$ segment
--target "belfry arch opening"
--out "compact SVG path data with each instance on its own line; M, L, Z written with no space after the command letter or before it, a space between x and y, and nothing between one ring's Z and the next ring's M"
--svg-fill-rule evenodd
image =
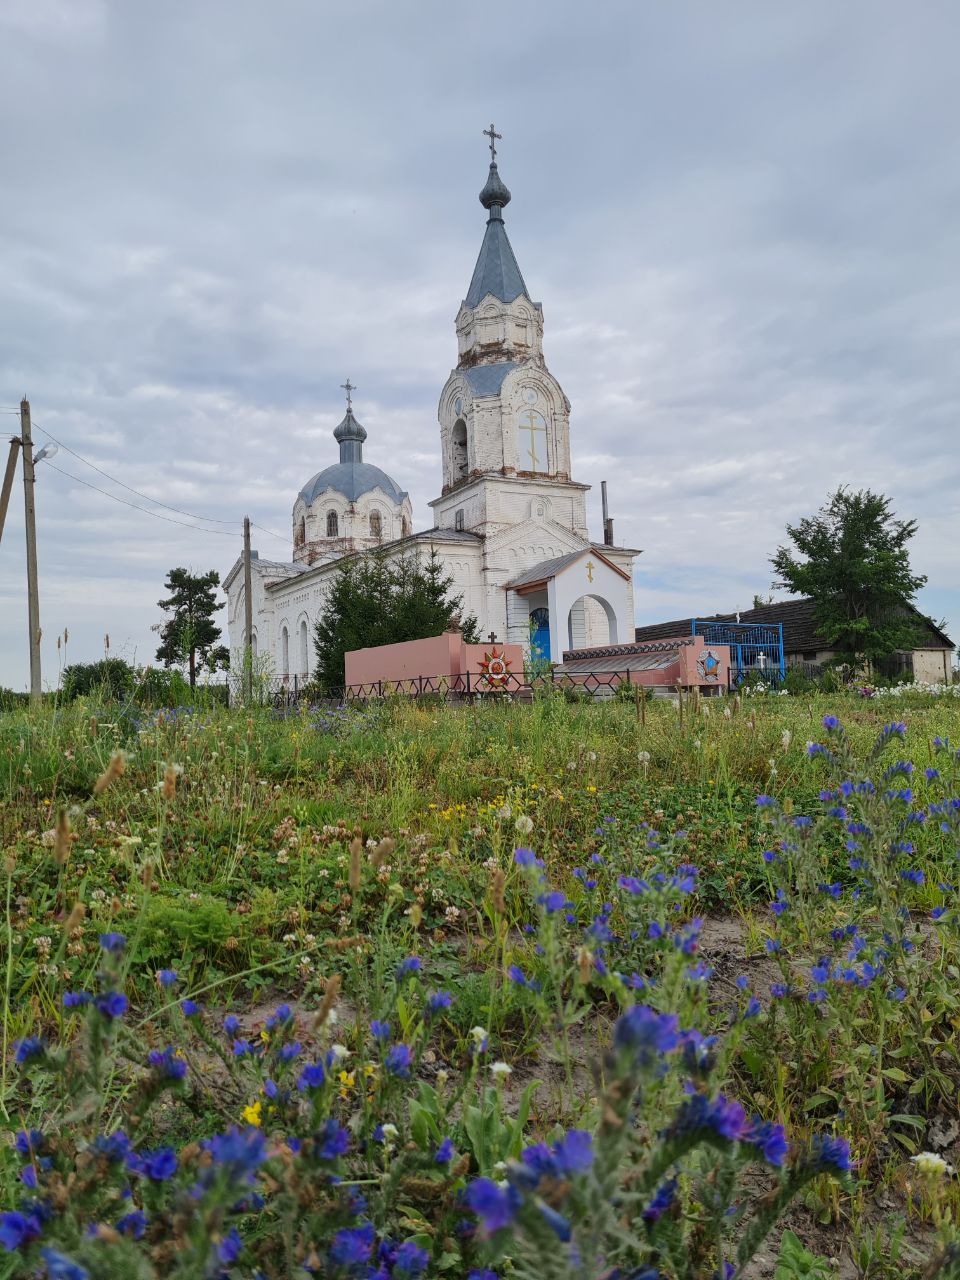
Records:
M453 469L454 480L466 478L468 471L468 459L467 428L464 419L458 418L452 429Z

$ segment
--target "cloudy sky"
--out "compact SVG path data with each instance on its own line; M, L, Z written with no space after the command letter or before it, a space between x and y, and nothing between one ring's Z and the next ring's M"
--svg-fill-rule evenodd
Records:
M342 414L341 382L351 376L369 458L411 491L417 527L427 527L441 480L436 400L457 355L453 319L469 282L485 223L477 198L489 160L482 128L496 120L501 173L514 194L506 224L531 293L544 304L546 359L571 399L574 476L591 484L591 525L599 537L599 480L608 478L618 540L639 549L636 608L641 622L746 606L770 585L769 561L787 522L814 511L839 483L885 491L900 515L918 519L913 566L930 578L919 602L960 640L960 364L958 358L960 15L954 1L783 4L553 0L470 7L445 0L208 0L155 6L133 0L0 0L0 173L0 411L30 397L38 443L49 433L130 489L121 488L64 450L38 473L37 496L45 684L57 682L57 633L69 628L68 661L100 657L104 633L125 657L150 660L165 570L179 564L226 573L239 550L242 515L283 537L255 533L261 555L288 559L291 503L304 480L337 457L330 432ZM24 688L28 678L21 486L0 545L0 685ZM80 483L148 507L131 489L203 518L202 526L163 507L154 519Z

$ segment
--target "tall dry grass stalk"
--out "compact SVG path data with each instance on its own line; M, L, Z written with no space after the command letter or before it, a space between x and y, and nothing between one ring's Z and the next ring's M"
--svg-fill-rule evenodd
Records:
M505 896L505 872L500 868L496 868L493 872L491 879L491 899L495 912L499 915L505 915L506 911Z
M58 816L54 849L54 859L58 866L64 866L68 859L74 838L71 829L68 813L66 809L61 809Z
M164 772L162 786L162 795L165 800L171 800L175 798L176 793L178 770L173 764L166 764Z
M356 893L360 887L362 863L362 854L363 844L358 836L351 843L349 847L350 859L348 881L349 887L352 893Z
M394 852L396 847L395 841L390 837L385 837L371 850L370 857L371 866L376 870L380 868Z
M342 985L342 976L335 973L328 978L326 982L323 999L314 1020L314 1027L319 1030L325 1025L336 1006Z
M93 795L99 795L116 779L122 776L126 768L126 762L123 752L117 751L112 756L106 768L94 784Z

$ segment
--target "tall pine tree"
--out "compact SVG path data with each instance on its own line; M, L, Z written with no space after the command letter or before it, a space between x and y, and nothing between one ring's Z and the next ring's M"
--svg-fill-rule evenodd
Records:
M351 650L430 637L442 633L457 617L467 643L479 642L476 618L462 618L463 596L451 593L455 582L445 571L437 551L433 547L425 561L416 552L393 558L379 551L346 559L338 566L314 632L317 682L324 688L339 688L345 681L345 654Z
M154 627L162 639L155 657L166 666L187 666L191 688L195 687L198 661L212 671L229 664L229 651L218 643L222 630L213 622L213 616L221 606L215 595L220 582L219 574L215 571L193 576L187 568L179 567L169 571L165 584L169 597L158 602L158 607L171 615L165 622Z

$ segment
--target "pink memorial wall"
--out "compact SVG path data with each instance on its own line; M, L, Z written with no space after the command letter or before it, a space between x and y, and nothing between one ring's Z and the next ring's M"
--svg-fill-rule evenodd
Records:
M520 644L490 644L472 645L465 643L460 632L449 632L435 637L351 651L345 655L345 681L348 686L398 682L419 677L442 678L469 674L479 676L483 673L481 662L495 649L510 662L510 675L523 679L523 650Z

